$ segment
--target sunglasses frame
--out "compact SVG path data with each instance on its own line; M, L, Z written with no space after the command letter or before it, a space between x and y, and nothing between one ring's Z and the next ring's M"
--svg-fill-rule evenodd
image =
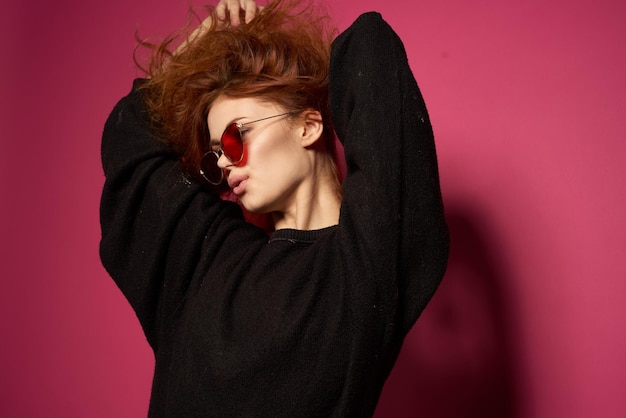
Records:
M225 177L224 172L225 169L222 169L216 164L223 154L228 158L232 165L237 165L242 161L245 154L245 145L243 141L243 134L241 131L242 127L265 120L293 114L293 112L286 112L281 114L271 116L243 123L238 122L234 122L228 125L223 132L220 138L220 148L206 152L203 156L200 162L200 168L199 172L206 181L215 186L221 185ZM228 153L224 152L224 136L236 129L238 136L233 139L241 144L241 154L236 162L234 161ZM214 163L218 168L221 174L219 181L216 182L212 181L202 168L204 160L209 156L216 159Z

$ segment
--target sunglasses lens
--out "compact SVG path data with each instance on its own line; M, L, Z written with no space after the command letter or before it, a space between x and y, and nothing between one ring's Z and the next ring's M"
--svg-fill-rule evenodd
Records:
M222 149L227 158L234 164L239 163L242 159L244 151L244 147L240 132L235 122L227 127L222 135L221 139L221 143Z
M204 155L200 162L200 172L205 179L210 183L214 185L218 185L222 182L224 174L222 169L217 164L219 157L217 153L211 151Z

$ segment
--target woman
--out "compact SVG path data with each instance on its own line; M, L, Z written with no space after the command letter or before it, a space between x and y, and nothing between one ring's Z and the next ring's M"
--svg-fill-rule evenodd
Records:
M238 2L221 1L211 19L170 57L155 61L148 80L137 80L131 93L117 104L105 126L102 148L103 165L106 177L101 206L102 237L100 258L137 313L156 360L149 416L282 417L318 416L322 417L371 416L404 338L434 292L444 272L447 258L448 240L439 187L434 143L426 109L410 70L401 41L377 13L364 14L333 42L329 58L330 42L319 19L293 2L275 1L258 13L242 13ZM276 230L268 236L264 230L246 221L238 204L221 199L214 185L229 185L246 212L270 214ZM333 127L345 148L347 176L340 189L336 166Z

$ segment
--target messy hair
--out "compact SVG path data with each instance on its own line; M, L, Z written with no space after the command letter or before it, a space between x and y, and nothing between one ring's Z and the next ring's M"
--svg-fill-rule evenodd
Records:
M222 95L234 98L245 97L256 97L282 107L294 115L312 109L319 111L324 124L322 150L328 156L340 189L336 159L335 138L330 115L328 96L330 45L336 32L329 24L329 18L309 1L289 0L275 0L269 4L249 23L233 27L227 22L218 27L214 6L206 6L212 19L208 29L194 39L188 27L176 36L172 35L157 45L141 43L152 48L151 61L146 69L147 81L142 86L147 105L161 138L170 144L180 155L183 168L191 175L198 178L200 159L209 149L209 134L207 124L207 115L214 101ZM171 48L182 39L185 44L174 52Z

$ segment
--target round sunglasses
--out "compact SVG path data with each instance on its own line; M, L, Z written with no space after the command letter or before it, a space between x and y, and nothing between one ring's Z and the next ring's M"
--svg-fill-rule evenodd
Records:
M206 181L213 185L220 185L223 181L225 177L224 170L218 166L218 161L222 154L226 156L233 166L241 163L244 158L245 152L245 146L241 129L245 126L258 122L291 114L291 112L276 115L267 117L244 123L233 122L226 127L220 139L220 148L216 150L212 150L204 154L200 162L200 173Z

